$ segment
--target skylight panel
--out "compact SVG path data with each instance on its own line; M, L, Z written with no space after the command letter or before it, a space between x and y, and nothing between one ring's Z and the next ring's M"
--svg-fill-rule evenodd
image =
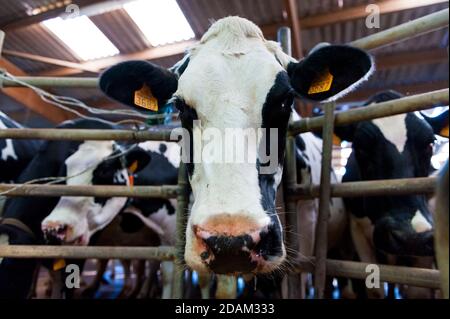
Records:
M140 29L152 46L157 46L194 38L194 33L178 5L175 0L138 0L124 4L124 9Z
M114 45L100 30L87 16L80 16L79 17L68 19L63 19L59 17L47 20L41 23L54 34L82 60L91 60L115 55L119 53L119 50Z

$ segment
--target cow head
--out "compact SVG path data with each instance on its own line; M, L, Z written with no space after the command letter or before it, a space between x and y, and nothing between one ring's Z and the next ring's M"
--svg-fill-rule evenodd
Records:
M190 49L185 58L169 70L144 61L130 61L116 65L104 72L100 80L100 87L107 95L127 105L134 106L133 94L145 84L160 104L171 98L179 111L182 125L190 138L183 138L184 149L190 149L187 166L194 199L186 229L186 240L184 258L188 266L200 272L231 273L270 272L279 267L286 257L282 229L275 208L275 198L277 187L281 179L286 131L293 100L296 95L317 101L333 100L349 91L369 76L373 68L372 58L361 50L345 46L324 45L311 52L309 56L299 62L284 53L277 43L265 40L260 29L250 21L237 17L228 17L215 22L205 34L197 45ZM316 90L320 79L324 75L330 79L328 88ZM214 153L213 159L204 160L205 151ZM266 161L267 150L277 154ZM236 144L227 144L228 134L236 134L230 138ZM240 154L247 157L242 161L236 159ZM238 146L238 139L243 142Z
M431 160L435 138L435 134L445 126L443 121L436 119L428 121L412 112L353 124L335 128L335 133L343 140L351 141L353 150L346 167L346 172L343 178L344 182L360 180L364 181L386 179L425 177L429 176L431 169ZM425 195L415 195L393 196L383 196L346 199L346 203L350 211L357 217L369 217L374 227L373 236L375 247L385 252L397 255L409 255L418 256L433 255L433 221L427 205L427 199ZM400 98L402 94L392 91L377 94L370 98L366 105ZM448 120L448 110L446 116ZM441 118L445 118L445 113Z
M65 161L65 170L68 177L66 181L67 185L129 185L128 169L131 165L136 171L147 165L150 160L149 153L138 147L132 147L126 151L113 141L84 141ZM122 197L105 198L85 197L69 197L65 196L60 198L56 206L52 211L42 222L42 230L47 241L51 243L57 243L83 245L87 245L92 234L108 225L126 204L127 199Z

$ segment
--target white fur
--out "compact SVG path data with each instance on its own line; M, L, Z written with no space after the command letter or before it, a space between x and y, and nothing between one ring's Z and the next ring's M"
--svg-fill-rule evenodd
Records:
M373 120L373 123L379 127L385 138L396 146L397 150L401 153L403 153L407 138L407 131L405 119L407 114L400 114L398 115L376 119Z
M3 245L9 245L9 236L5 234L0 234L0 246ZM0 257L0 266L2 262L3 261L3 257Z
M208 128L216 128L224 134L226 128L260 128L262 122L261 113L267 94L274 83L276 75L284 69L274 56L274 45L269 43L269 49L259 28L248 20L234 17L220 20L214 24L202 38L201 43L191 50L189 66L179 79L178 90L175 95L183 98L187 104L195 108L202 126L194 129L194 134ZM187 229L186 261L192 266L197 265L197 270L203 271L204 267L192 248L193 239L191 227L205 222L208 218L217 214L244 214L251 217L262 228L271 221L262 207L256 165L251 163L197 163L191 181L193 193L195 199L191 212ZM252 150L256 157L256 150Z
M413 229L414 229L416 233L420 233L432 230L433 227L432 226L428 221L422 214L418 209L415 214L413 218L411 220L411 225Z
M166 205L164 206L154 213L150 214L148 218L158 225L163 229L164 233L161 237L160 235L162 245L175 245L176 223L176 214L169 215Z
M42 225L43 229L55 227L55 225L69 225L72 229L64 240L69 243L81 237L82 239L81 243L87 244L91 235L108 225L124 206L127 200L125 197L115 197L108 200L103 206L95 202L93 197L61 197L57 205L51 213L43 220ZM67 176L75 176L67 180L67 185L92 185L93 171L102 160L113 153L114 141L86 141L80 145L76 152L66 159L65 163L67 168ZM126 170L121 170L115 178L128 181Z
M7 161L8 157L10 157L14 159L14 160L18 160L18 157L14 149L12 139L5 139L6 146L1 151L1 158L3 161ZM0 118L0 129L7 129L7 128Z

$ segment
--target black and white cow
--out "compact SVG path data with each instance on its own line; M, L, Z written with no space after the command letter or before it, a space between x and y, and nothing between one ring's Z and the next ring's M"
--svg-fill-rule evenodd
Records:
M430 122L414 113L409 113L357 123L335 128L336 135L343 140L352 141L352 152L347 163L343 182L365 181L387 179L422 177L427 177L432 170L431 161L435 139L434 133L445 126L442 121L435 119ZM434 254L433 237L433 219L428 207L426 195L410 195L394 196L384 195L384 196L345 198L345 207L351 214L350 227L354 245L361 260L369 263L384 262L404 264L423 263L428 255L431 265ZM403 96L399 93L391 91L375 94L365 105L396 99Z
M14 182L32 159L36 153L41 143L41 142L34 140L22 140L0 139L0 183ZM17 128L23 128L23 126L13 120L1 111L0 114L0 129Z
M0 229L0 244L39 244L44 243L44 236L49 242L81 244L89 241L91 235L96 231L106 226L120 211L126 203L126 198L106 198L78 197L64 198L15 197L7 200ZM47 141L40 148L33 159L17 180L19 184L34 179L52 176L75 176L66 180L68 185L101 185L128 184L128 166L133 163L137 163L137 171L149 164L150 158L148 152L138 147L125 149L121 146L111 141L92 142L58 141ZM0 298L25 298L29 292L35 267L37 263L37 259L22 259L0 258ZM110 129L114 127L95 121L81 120L66 122L58 127L63 128L98 129ZM55 216L69 216L69 219L51 220L41 230L41 224L52 211L60 213ZM72 214L77 214L77 218L72 218Z
M186 147L193 151L189 153L188 171L194 199L187 226L184 259L188 266L199 272L232 273L268 273L279 268L285 259L286 253L281 225L275 209L275 195L281 177L286 130L293 100L296 95L317 101L331 101L352 90L373 72L372 58L362 50L342 45L322 45L311 52L309 56L299 62L282 52L278 43L264 39L262 32L254 23L240 17L227 17L214 23L199 41L175 67L169 70L145 61L128 61L112 67L103 73L100 80L100 87L109 96L127 105L134 106L134 92L146 85L161 106L171 98L179 111L182 125L192 138L183 139ZM217 162L195 161L207 150L216 147L223 149L217 140L195 149L205 133L211 139L214 135L227 136L227 129L258 130L266 128L266 135L247 145L248 157L246 161ZM274 149L278 156L272 161L263 160L263 151ZM225 156L235 153L239 146L224 147ZM277 133L270 134L270 128L276 129Z

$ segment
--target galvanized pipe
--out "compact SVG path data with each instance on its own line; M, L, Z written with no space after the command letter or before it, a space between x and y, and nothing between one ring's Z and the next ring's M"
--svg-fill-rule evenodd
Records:
M299 246L298 237L295 235L298 231L298 227L296 209L296 200L285 198L285 210L290 213L285 215L285 229L287 229L286 236L286 245L290 248L289 253L291 255L296 254L291 258L296 258L299 251ZM289 135L286 140L286 150L285 156L283 186L286 188L297 185L297 178L295 152L295 138ZM302 292L301 275L297 274L289 274L287 278L287 294L289 299L299 299L303 297ZM283 27L278 30L277 38L284 53L292 56L291 35L291 31L289 27ZM292 115L288 123L293 123ZM293 112L295 112L295 108L293 106Z
M36 129L17 129L9 128L7 129L0 129L0 139L34 139L57 140L77 141L94 140L104 140L127 141L141 142L150 140L163 141L171 141L170 137L172 130L167 128L143 130L142 131L132 130L111 130L89 129L46 129L42 128Z
M16 78L21 81L33 86L44 88L52 87L55 88L98 88L98 77L45 77L21 76L17 76ZM3 79L2 83L3 87L22 87L23 85L13 80Z
M373 196L380 196L387 195L391 196L417 194L430 194L435 192L436 177L427 177L423 178L412 178L398 179L382 180L366 181L331 184L331 197L350 197ZM311 199L319 197L321 185L296 185L286 190L288 198L300 200L301 199Z
M4 31L0 30L0 59L2 55L2 53L3 45L5 37L5 35Z
M438 270L400 266L380 265L375 265L379 268L380 278L380 282L385 282L402 284L435 289L440 289L440 273ZM326 262L327 276L360 279L365 280L370 273L371 272L366 271L368 263L349 261L345 261L328 259ZM316 261L314 257L304 257L295 262L295 272L314 272Z
M449 104L449 89L439 90L410 96L399 99L370 105L370 106L363 107L336 113L335 118L335 126L341 126L357 122L370 120L394 115L422 110L430 108L439 103L445 104ZM317 116L319 117L305 118L297 121L290 126L289 134L296 135L305 132L319 130L324 124L324 116Z
M183 298L184 287L183 282L183 271L184 267L183 262L180 257L180 252L184 251L185 237L185 231L187 223L189 196L187 174L186 165L181 160L178 172L178 188L179 190L177 198L176 221L176 248L178 249L178 253L175 266L173 288L173 299L179 299Z
M178 194L178 186L171 185L153 186L127 186L105 185L100 186L84 185L58 185L36 184L0 184L0 193L9 192L2 196L15 197L20 196L43 197L69 196L84 197L123 197L146 198L176 198Z
M368 50L382 47L386 45L392 44L398 41L403 41L437 29L445 27L449 24L449 9L445 9L425 16L399 25L363 38L350 42L349 45Z
M142 260L146 259L169 260L173 260L175 256L175 248L170 246L150 247L132 247L100 246L58 246L24 245L0 245L0 258L8 257L11 258L43 258L47 259L60 258L83 259L135 259Z
M324 106L324 124L322 132L323 140L322 153L320 186L319 193L319 210L316 228L315 245L316 266L314 276L315 297L321 299L324 297L326 277L326 260L328 248L327 245L328 238L327 234L329 215L330 217L331 180L333 139L334 121L334 116L335 104L334 103L329 103Z
M0 258L35 258L50 259L59 258L82 259L137 259L143 260L147 259L168 260L174 260L176 253L175 248L167 246L153 247L120 247L98 246L51 246L29 245L0 245ZM440 289L440 284L439 271L434 270L397 266L379 265L380 273L380 281L385 282L404 284L435 289ZM367 263L333 260L327 260L327 275L331 276L352 278L359 279L365 279L368 274L366 271ZM300 258L295 263L294 272L313 272L315 267L315 257Z

